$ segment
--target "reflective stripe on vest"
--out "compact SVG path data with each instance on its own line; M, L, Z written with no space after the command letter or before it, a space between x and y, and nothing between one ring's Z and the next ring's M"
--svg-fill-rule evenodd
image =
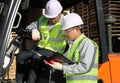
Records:
M89 83L96 83L97 83L96 79L97 81L98 69L98 50L99 50L97 45L93 40L93 42L96 47L96 52L95 56L94 65L91 67L93 68L89 68L91 69L87 72L82 74L66 74L67 79L67 83L78 83L78 82L75 81L79 80L79 83L84 83L88 83L88 79L89 81ZM79 49L78 45L79 47L78 43L79 45L82 41L86 41L88 38L84 35L80 37L79 36L78 40L73 43L72 49L68 51L68 53L67 58L71 60L74 58L72 57L75 57L75 62L80 62L80 56L79 58L80 53L79 55L79 51L78 47ZM83 81L84 80L84 82L80 82ZM71 81L73 82L68 82ZM74 54L75 56L73 56Z
M90 80L86 80L88 81L84 80L76 80L72 81L74 80L70 80L65 83L98 83L97 80L91 80L93 81Z
M71 80L96 80L97 78L97 76L92 75L94 76L84 76L80 75L82 76L72 76L71 78L71 76L66 79Z
M38 47L45 48L51 50L55 52L58 52L62 54L64 51L66 45L64 31L62 31L60 30L61 24L60 22L56 23L52 30L49 32L50 31L46 29L48 28L46 27L48 23L48 20L43 16L41 16L39 20L39 23L42 23L38 25L40 25L39 31L40 29L41 34L41 38L42 38L39 43L38 46Z

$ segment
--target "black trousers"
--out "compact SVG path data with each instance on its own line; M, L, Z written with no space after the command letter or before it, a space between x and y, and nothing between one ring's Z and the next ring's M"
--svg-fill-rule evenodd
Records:
M46 56L52 56L54 53L52 51L44 49L40 49L39 47L38 51L41 55L45 55L42 57L34 55L33 54L32 64L32 68L29 74L28 80L27 83L62 83L60 82L65 83L65 77L64 79L62 71L55 70L53 69L49 66L44 63L44 60Z
M16 79L17 83L23 83L24 79L24 77L26 77L27 80L27 77L25 75L25 73L28 74L29 73L28 69L26 72L26 68L28 67L28 64L27 67L26 66L25 64L24 64L27 59L32 58L33 54L31 50L25 50L21 51L16 57L16 61L17 59L16 63L17 61L16 70ZM29 67L31 68L30 65Z

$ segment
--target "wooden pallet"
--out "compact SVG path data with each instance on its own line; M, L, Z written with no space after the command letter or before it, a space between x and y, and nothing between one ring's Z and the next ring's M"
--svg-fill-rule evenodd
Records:
M82 18L84 22L84 28L82 30L83 33L89 37L94 40L99 44L98 30L97 27L96 16L95 7L94 0L89 0L88 4L84 4L84 2L83 1L77 4L74 8L74 12L78 13Z
M9 80L13 80L16 79L16 56L14 56L14 58L13 62L8 70L8 72L6 74L5 79L7 80L11 79ZM9 44L11 42L13 38L17 36L18 35L14 32L12 32L10 36L10 39ZM19 51L19 48L15 53L16 55Z
M120 14L120 1L115 0L117 1L112 0L110 1L110 5L109 9L110 13L116 16L116 21L114 25L112 27L112 35L115 36L115 35L118 36L120 35L120 16L119 18ZM115 28L115 26L116 26L116 27Z
M7 73L6 72L5 80L15 80L16 78L16 57L15 55L13 62L10 67Z

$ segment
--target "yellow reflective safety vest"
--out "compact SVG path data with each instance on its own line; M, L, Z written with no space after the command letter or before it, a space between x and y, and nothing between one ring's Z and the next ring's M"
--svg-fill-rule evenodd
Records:
M99 56L98 51L99 49L97 44L93 41L93 42L96 47L96 53L94 63L92 67L88 72L80 74L79 73L77 74L66 74L66 78L67 82L65 83L97 83L98 69L98 54ZM88 39L85 35L81 35L83 36L79 37L79 39L77 39L77 42L76 40L72 47L72 51L68 51L68 53L67 58L71 60L72 60L72 59L75 55L75 62L77 63L78 62L79 64L80 60L80 59L79 55L80 57L79 49L79 45L80 45L82 41L86 41Z
M47 28L48 20L49 19L47 19L43 16L42 15L39 19L39 23L38 21L39 25L39 29L41 36L42 39L39 41L38 46L38 47L48 49L55 52L59 52L59 53L63 54L64 50L65 50L66 44L65 38L64 31L62 31L60 30L61 26L61 23L59 22L57 22L54 26L50 32Z

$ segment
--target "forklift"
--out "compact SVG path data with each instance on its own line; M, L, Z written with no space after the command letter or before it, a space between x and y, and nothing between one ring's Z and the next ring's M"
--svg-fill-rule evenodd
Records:
M4 77L6 73L11 65L12 64L15 52L21 46L22 40L20 36L15 37L10 43L8 47L8 45L10 34L12 31L13 30L17 29L16 30L20 29L20 24L22 17L22 16L19 12L19 11L22 5L23 6L22 10L24 10L31 6L32 7L39 7L44 8L45 4L48 0L0 0L0 37L0 79L2 80ZM111 28L112 24L114 24L116 20L114 15L109 14L105 15L104 15L103 11L102 0L94 0L95 5L95 9L97 20L98 29L99 33L99 39L100 45L99 43L100 48L99 65L98 79L98 83L120 83L120 78L119 80L120 74L119 72L120 68L119 69L120 62L120 58L119 53L114 53L112 50L112 41ZM86 5L89 0L59 0L62 4L64 9L66 9L82 1L84 1ZM17 23L16 21L17 19ZM38 4L39 3L41 4Z

